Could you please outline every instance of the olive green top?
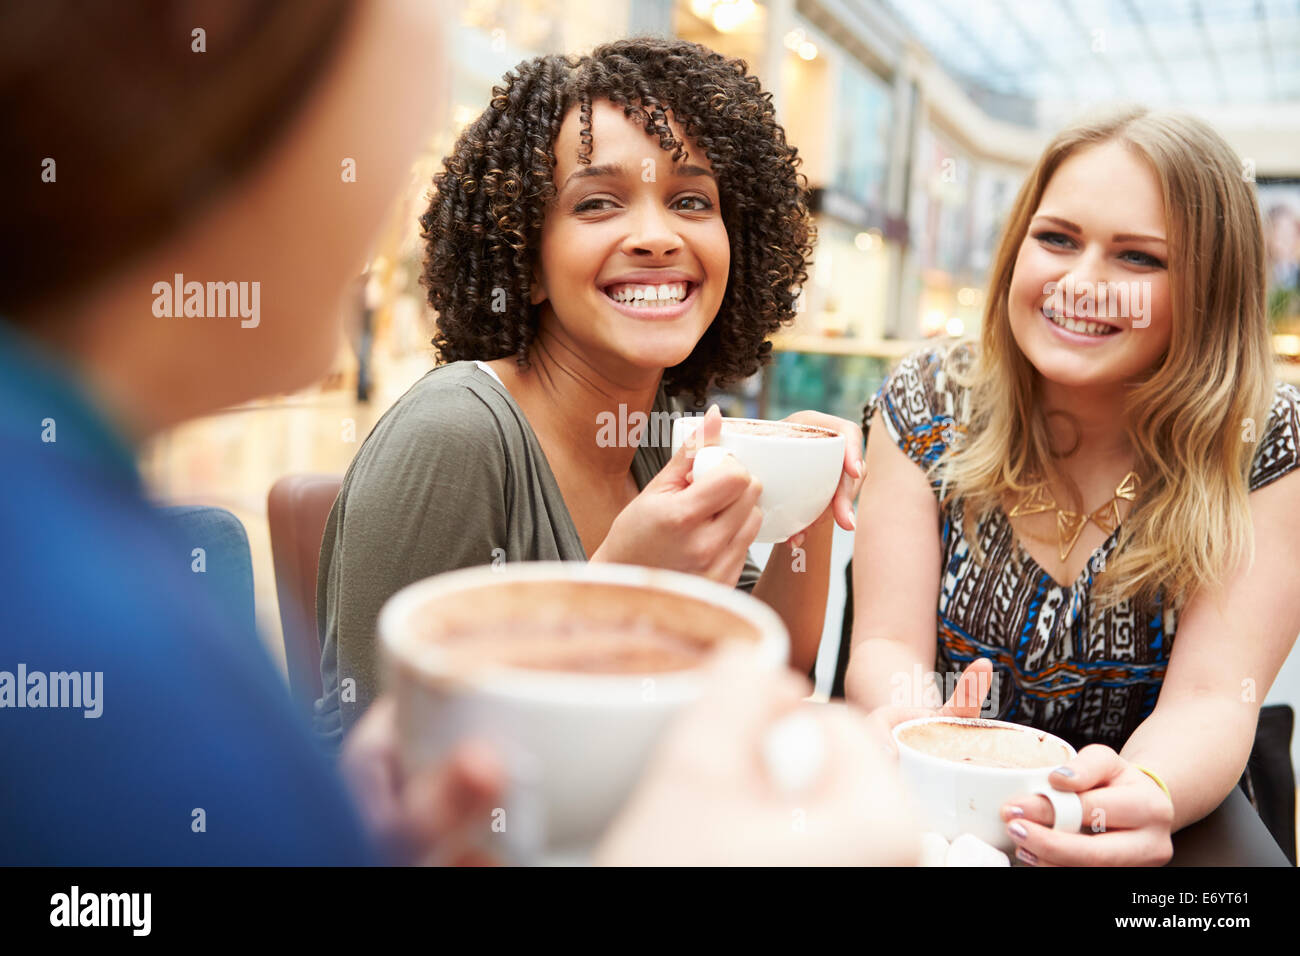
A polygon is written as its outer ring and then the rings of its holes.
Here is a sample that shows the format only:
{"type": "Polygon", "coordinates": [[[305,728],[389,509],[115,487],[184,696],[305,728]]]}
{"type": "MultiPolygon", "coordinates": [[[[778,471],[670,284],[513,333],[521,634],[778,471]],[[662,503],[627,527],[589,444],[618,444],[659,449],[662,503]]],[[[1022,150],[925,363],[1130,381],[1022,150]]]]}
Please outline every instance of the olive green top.
{"type": "MultiPolygon", "coordinates": [[[[588,557],[545,455],[522,410],[489,368],[472,362],[457,362],[429,371],[382,416],[352,462],[325,526],[317,583],[317,622],[322,645],[323,698],[315,703],[315,730],[335,746],[378,693],[376,623],[382,605],[403,586],[428,576],[461,568],[505,562],[561,560],[585,561],[588,557]],[[355,694],[340,694],[341,680],[355,679],[355,694]]],[[[632,461],[632,475],[640,489],[669,461],[670,450],[649,427],[632,461]]],[[[759,568],[749,559],[736,586],[749,592],[759,578],[759,568]]],[[[673,411],[661,387],[653,410],[673,411]]]]}

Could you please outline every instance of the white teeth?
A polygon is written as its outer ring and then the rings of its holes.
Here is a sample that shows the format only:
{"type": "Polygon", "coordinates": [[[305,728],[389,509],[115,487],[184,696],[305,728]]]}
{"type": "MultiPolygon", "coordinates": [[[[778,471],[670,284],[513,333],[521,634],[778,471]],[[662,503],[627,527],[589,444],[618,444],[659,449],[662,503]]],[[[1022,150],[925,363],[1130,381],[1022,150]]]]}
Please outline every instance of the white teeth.
{"type": "Polygon", "coordinates": [[[1105,324],[1083,321],[1060,315],[1051,309],[1044,309],[1043,312],[1046,317],[1055,324],[1075,333],[1100,337],[1113,333],[1113,328],[1105,324]]]}
{"type": "Polygon", "coordinates": [[[625,285],[612,286],[606,289],[606,294],[616,301],[634,306],[676,305],[686,297],[687,283],[668,283],[670,284],[633,286],[625,285]]]}

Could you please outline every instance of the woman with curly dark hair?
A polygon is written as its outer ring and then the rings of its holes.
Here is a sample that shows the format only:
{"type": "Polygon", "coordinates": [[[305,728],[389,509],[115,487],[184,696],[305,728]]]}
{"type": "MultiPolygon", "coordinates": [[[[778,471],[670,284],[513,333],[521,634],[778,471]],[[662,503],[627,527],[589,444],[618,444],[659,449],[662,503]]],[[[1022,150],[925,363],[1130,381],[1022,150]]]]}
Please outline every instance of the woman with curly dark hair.
{"type": "MultiPolygon", "coordinates": [[[[853,529],[852,502],[861,473],[862,431],[853,423],[808,411],[790,418],[846,434],[845,470],[834,501],[811,527],[775,548],[762,574],[747,556],[761,521],[758,483],[739,464],[723,465],[693,483],[686,453],[670,458],[664,444],[634,425],[669,410],[671,397],[685,393],[702,406],[706,391],[752,375],[769,356],[768,337],[793,316],[812,236],[796,152],[786,141],[769,99],[744,64],[682,40],[632,39],[604,45],[585,58],[546,56],[522,63],[495,88],[489,108],[465,130],[439,176],[423,225],[428,248],[424,278],[439,319],[435,344],[443,361],[387,411],[357,455],[327,524],[318,583],[325,697],[318,705],[318,730],[340,736],[375,694],[373,626],[383,601],[412,580],[451,569],[504,561],[585,560],[641,564],[692,572],[751,591],[776,609],[792,633],[792,666],[806,672],[813,663],[824,620],[832,521],[853,529]],[[610,418],[633,423],[624,440],[611,440],[610,418]]],[[[702,443],[717,439],[721,416],[711,408],[699,433],[702,443]]]]}

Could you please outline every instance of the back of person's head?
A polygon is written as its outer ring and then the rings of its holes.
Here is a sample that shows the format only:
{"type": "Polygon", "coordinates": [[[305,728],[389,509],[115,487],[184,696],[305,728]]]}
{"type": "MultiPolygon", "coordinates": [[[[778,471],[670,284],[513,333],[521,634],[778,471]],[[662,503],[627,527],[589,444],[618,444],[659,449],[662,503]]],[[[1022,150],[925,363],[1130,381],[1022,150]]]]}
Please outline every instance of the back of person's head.
{"type": "Polygon", "coordinates": [[[144,0],[106,2],[9,4],[0,13],[0,123],[6,131],[0,173],[6,183],[6,251],[0,269],[0,319],[76,366],[137,436],[258,396],[305,387],[325,375],[339,348],[343,295],[356,278],[438,111],[446,88],[440,46],[445,13],[440,2],[325,0],[199,0],[166,4],[144,0]]]}
{"type": "Polygon", "coordinates": [[[276,140],[328,64],[345,30],[353,0],[192,0],[167,4],[143,0],[44,1],[6,4],[0,10],[0,122],[6,145],[0,152],[0,176],[6,184],[6,249],[0,269],[0,315],[21,323],[37,306],[76,295],[142,249],[176,231],[243,176],[276,140]]]}

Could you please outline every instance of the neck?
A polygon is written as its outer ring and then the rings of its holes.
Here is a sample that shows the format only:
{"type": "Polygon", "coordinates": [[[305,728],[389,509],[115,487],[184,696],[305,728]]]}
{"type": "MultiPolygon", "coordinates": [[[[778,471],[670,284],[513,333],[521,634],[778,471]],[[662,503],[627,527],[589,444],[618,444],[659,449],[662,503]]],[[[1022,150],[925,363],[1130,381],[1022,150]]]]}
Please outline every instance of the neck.
{"type": "Polygon", "coordinates": [[[192,381],[177,381],[173,362],[159,360],[148,337],[134,335],[135,324],[115,313],[109,321],[100,312],[92,319],[76,309],[64,314],[44,315],[31,331],[35,344],[64,363],[94,405],[127,443],[136,448],[153,436],[187,417],[188,410],[183,399],[193,389],[192,381]]]}
{"type": "Polygon", "coordinates": [[[529,354],[529,368],[520,370],[512,357],[492,363],[503,376],[517,400],[526,409],[530,423],[549,450],[564,448],[564,454],[584,467],[615,478],[628,474],[636,451],[634,443],[597,440],[603,424],[612,414],[616,421],[637,412],[650,414],[663,372],[632,369],[614,373],[592,361],[564,333],[543,320],[529,354]]]}
{"type": "Polygon", "coordinates": [[[1065,386],[1039,376],[1039,395],[1054,449],[1063,452],[1075,449],[1068,457],[1071,461],[1094,463],[1100,467],[1131,463],[1133,457],[1123,393],[1113,386],[1065,386]]]}

